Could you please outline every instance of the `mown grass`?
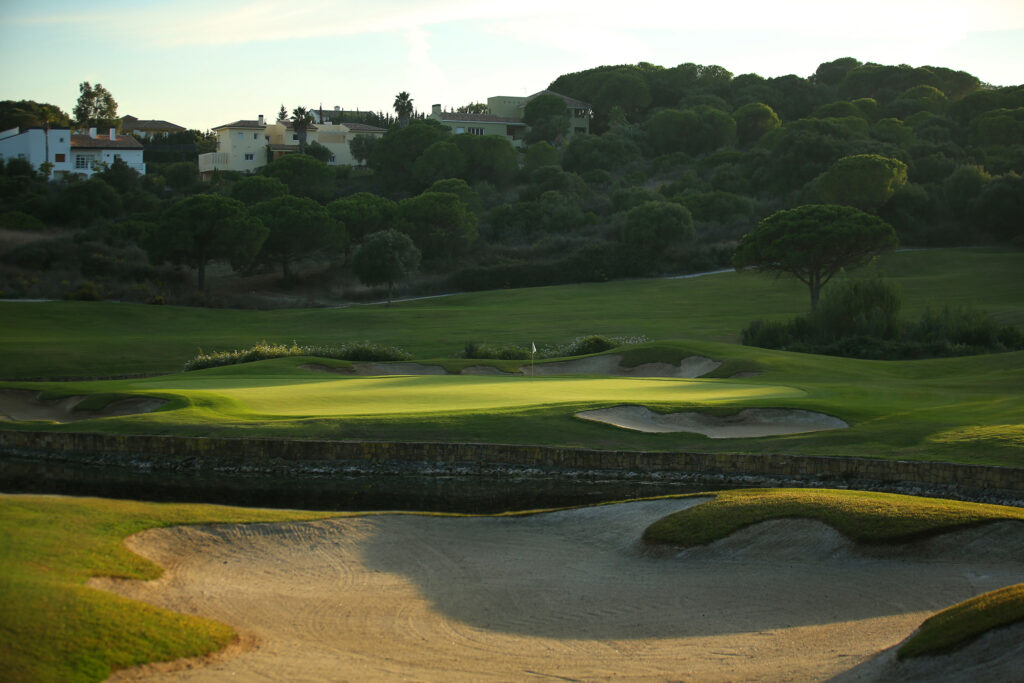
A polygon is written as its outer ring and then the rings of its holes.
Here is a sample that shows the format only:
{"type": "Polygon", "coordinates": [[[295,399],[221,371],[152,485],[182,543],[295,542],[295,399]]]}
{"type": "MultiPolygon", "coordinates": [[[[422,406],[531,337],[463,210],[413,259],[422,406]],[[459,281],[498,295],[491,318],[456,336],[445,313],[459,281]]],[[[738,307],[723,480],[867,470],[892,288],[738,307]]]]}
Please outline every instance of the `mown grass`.
{"type": "MultiPolygon", "coordinates": [[[[907,362],[869,361],[797,354],[706,342],[654,342],[621,349],[626,365],[659,360],[674,363],[687,356],[704,355],[724,362],[711,379],[694,380],[592,377],[518,376],[393,376],[374,378],[310,372],[299,367],[308,363],[346,367],[348,362],[295,357],[141,379],[62,383],[4,383],[0,386],[41,389],[48,395],[147,395],[170,401],[155,413],[58,425],[49,423],[0,423],[1,428],[215,436],[539,444],[633,450],[812,454],[943,461],[1010,466],[1024,464],[1024,352],[907,362]],[[850,429],[753,439],[710,439],[694,434],[645,434],[576,419],[576,411],[625,404],[642,404],[659,411],[704,410],[725,414],[747,407],[801,408],[840,417],[852,425],[850,429]],[[758,376],[730,379],[723,373],[758,371],[758,376]]],[[[484,361],[458,359],[435,361],[453,371],[484,361]]],[[[492,363],[508,372],[523,365],[522,360],[492,363]]]]}
{"type": "MultiPolygon", "coordinates": [[[[680,339],[737,342],[741,329],[756,318],[784,320],[807,311],[807,289],[793,279],[775,279],[747,272],[718,274],[691,279],[655,279],[483,292],[397,303],[392,306],[361,305],[340,309],[299,309],[268,311],[217,310],[96,302],[0,303],[4,329],[0,339],[0,378],[102,377],[174,372],[200,351],[215,352],[248,347],[264,339],[270,343],[330,346],[355,339],[404,348],[418,358],[455,357],[469,340],[496,345],[559,345],[583,335],[645,336],[653,340],[680,339]]],[[[877,273],[892,278],[904,292],[904,315],[918,318],[926,309],[944,305],[984,308],[1003,324],[1024,325],[1024,299],[1021,294],[1024,253],[974,249],[949,249],[895,253],[851,276],[867,278],[877,273]]]]}
{"type": "Polygon", "coordinates": [[[2,679],[12,681],[93,681],[105,679],[113,669],[154,661],[164,661],[204,654],[223,647],[237,636],[230,627],[205,619],[175,613],[86,587],[85,580],[96,575],[149,580],[160,576],[161,568],[124,548],[123,538],[148,528],[185,524],[305,520],[336,516],[340,513],[249,509],[207,505],[163,504],[49,496],[0,495],[0,659],[3,663],[2,679]]]}
{"type": "Polygon", "coordinates": [[[950,652],[968,643],[989,630],[1024,621],[1024,583],[1004,587],[979,595],[945,609],[924,621],[918,630],[900,646],[896,656],[902,659],[950,652]]]}

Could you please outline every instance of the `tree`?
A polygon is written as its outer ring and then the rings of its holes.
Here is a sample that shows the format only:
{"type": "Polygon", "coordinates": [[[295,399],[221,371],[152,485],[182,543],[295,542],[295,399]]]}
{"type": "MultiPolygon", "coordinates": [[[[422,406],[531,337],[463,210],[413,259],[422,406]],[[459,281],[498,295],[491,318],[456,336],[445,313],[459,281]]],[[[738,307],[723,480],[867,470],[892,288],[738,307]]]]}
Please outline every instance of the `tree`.
{"type": "Polygon", "coordinates": [[[907,183],[907,165],[901,161],[874,154],[860,154],[841,158],[817,179],[819,195],[823,201],[832,204],[843,204],[855,207],[864,211],[875,212],[901,188],[907,183]]]}
{"type": "Polygon", "coordinates": [[[532,172],[545,166],[560,166],[560,160],[558,151],[551,145],[548,142],[542,141],[533,144],[527,147],[525,155],[525,168],[527,172],[532,172]]]}
{"type": "Polygon", "coordinates": [[[485,114],[489,113],[489,111],[487,103],[475,102],[461,106],[456,109],[457,113],[485,114]]]}
{"type": "Polygon", "coordinates": [[[373,151],[378,139],[375,135],[356,135],[351,138],[349,143],[350,151],[354,159],[361,165],[371,158],[373,151]]]}
{"type": "Polygon", "coordinates": [[[73,110],[73,114],[79,126],[88,127],[112,126],[116,125],[117,113],[117,104],[110,92],[99,83],[94,87],[87,81],[79,84],[80,95],[73,110]]]}
{"type": "Polygon", "coordinates": [[[230,190],[231,197],[248,205],[253,205],[260,202],[289,194],[288,186],[277,178],[259,175],[252,175],[244,178],[233,184],[230,190]]]}
{"type": "Polygon", "coordinates": [[[743,236],[733,256],[733,263],[737,271],[749,267],[762,272],[789,273],[809,287],[812,310],[816,309],[822,288],[842,269],[851,269],[865,265],[881,253],[894,249],[898,241],[894,229],[881,219],[849,206],[829,205],[804,205],[793,209],[780,211],[762,220],[756,230],[743,236]]]}
{"type": "Polygon", "coordinates": [[[424,151],[422,155],[414,162],[413,169],[414,175],[423,188],[435,182],[447,178],[461,178],[465,173],[467,163],[465,155],[456,145],[446,140],[442,140],[434,143],[424,151]]]}
{"type": "Polygon", "coordinates": [[[312,198],[322,202],[328,200],[334,192],[336,174],[332,168],[308,155],[291,153],[283,156],[261,168],[260,173],[265,176],[276,178],[285,184],[293,195],[312,198]]]}
{"type": "Polygon", "coordinates": [[[397,211],[397,204],[390,199],[366,192],[360,192],[334,201],[327,205],[327,209],[331,217],[345,228],[351,243],[360,243],[366,235],[388,229],[393,222],[397,211]]]}
{"type": "Polygon", "coordinates": [[[400,126],[404,128],[408,125],[414,110],[413,101],[408,92],[402,91],[396,95],[393,105],[394,110],[399,120],[400,126]]]}
{"type": "Polygon", "coordinates": [[[442,260],[463,253],[478,237],[476,216],[469,211],[457,195],[443,192],[425,192],[417,196],[402,200],[399,204],[399,224],[402,231],[410,235],[425,259],[442,260]]]}
{"type": "Polygon", "coordinates": [[[121,199],[116,190],[101,178],[95,177],[85,181],[66,184],[54,203],[54,214],[58,220],[81,227],[86,227],[98,219],[113,218],[121,214],[123,207],[121,199]]]}
{"type": "Polygon", "coordinates": [[[284,104],[282,103],[279,111],[277,117],[277,123],[287,123],[289,116],[284,104]]]}
{"type": "Polygon", "coordinates": [[[299,106],[293,110],[291,120],[293,128],[298,137],[299,145],[299,154],[306,154],[306,144],[307,132],[314,122],[313,114],[304,107],[299,106]]]}
{"type": "Polygon", "coordinates": [[[772,108],[762,102],[752,102],[739,108],[732,114],[736,124],[736,129],[739,145],[748,146],[754,144],[766,133],[781,126],[781,122],[778,116],[772,108]]]}
{"type": "Polygon", "coordinates": [[[623,241],[632,248],[647,254],[662,252],[675,243],[692,241],[695,237],[692,216],[686,208],[673,202],[657,201],[648,201],[629,210],[626,217],[626,224],[623,230],[623,241]]]}
{"type": "MultiPolygon", "coordinates": [[[[369,165],[385,187],[391,191],[416,192],[422,187],[414,175],[414,164],[427,148],[436,142],[451,137],[451,131],[434,119],[416,120],[405,127],[393,127],[375,143],[369,161],[369,165]]],[[[466,135],[459,138],[470,138],[481,137],[466,135]]]]}
{"type": "Polygon", "coordinates": [[[177,201],[166,209],[158,226],[147,241],[146,248],[154,262],[168,261],[186,265],[197,270],[199,289],[205,289],[206,266],[213,260],[228,260],[236,270],[249,265],[258,253],[269,231],[258,219],[249,215],[242,202],[219,195],[198,194],[177,201]]]}
{"type": "Polygon", "coordinates": [[[330,149],[316,141],[312,141],[306,148],[306,154],[324,163],[329,163],[333,155],[330,149]]]}
{"type": "Polygon", "coordinates": [[[0,130],[7,130],[14,127],[25,129],[34,127],[57,126],[65,127],[70,125],[70,117],[55,105],[28,100],[14,101],[13,100],[0,101],[0,130]]]}
{"type": "Polygon", "coordinates": [[[291,281],[290,264],[321,249],[338,249],[343,246],[344,236],[325,208],[312,199],[289,196],[281,196],[258,203],[252,207],[251,214],[260,220],[269,232],[260,252],[260,261],[275,262],[281,265],[284,282],[291,281]]]}
{"type": "Polygon", "coordinates": [[[418,269],[421,257],[420,253],[409,236],[394,229],[390,229],[369,234],[353,257],[352,269],[362,282],[369,285],[387,284],[387,305],[390,306],[394,284],[411,276],[418,269]]]}
{"type": "Polygon", "coordinates": [[[560,96],[550,93],[544,93],[530,100],[523,109],[523,121],[530,129],[526,137],[526,143],[531,144],[542,141],[554,144],[568,132],[570,125],[569,110],[564,100],[560,96]]]}

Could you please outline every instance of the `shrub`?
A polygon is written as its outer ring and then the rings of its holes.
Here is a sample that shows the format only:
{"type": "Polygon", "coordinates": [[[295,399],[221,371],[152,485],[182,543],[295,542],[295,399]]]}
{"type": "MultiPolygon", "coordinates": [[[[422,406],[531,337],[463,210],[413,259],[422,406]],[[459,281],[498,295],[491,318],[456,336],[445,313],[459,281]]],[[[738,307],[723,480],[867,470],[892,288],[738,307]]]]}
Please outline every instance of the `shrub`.
{"type": "Polygon", "coordinates": [[[188,371],[291,356],[312,356],[352,361],[368,361],[381,362],[410,360],[412,356],[399,348],[375,344],[368,341],[344,344],[339,346],[299,345],[293,341],[291,345],[269,343],[264,341],[246,349],[208,353],[200,352],[195,358],[185,363],[184,370],[188,371]]]}
{"type": "Polygon", "coordinates": [[[4,229],[24,231],[39,231],[44,229],[45,225],[36,217],[21,211],[8,211],[0,215],[0,228],[4,229]]]}
{"type": "Polygon", "coordinates": [[[489,359],[512,360],[525,360],[530,358],[531,354],[530,350],[524,348],[513,346],[506,346],[498,347],[476,342],[467,342],[461,355],[461,357],[469,359],[489,359]]]}

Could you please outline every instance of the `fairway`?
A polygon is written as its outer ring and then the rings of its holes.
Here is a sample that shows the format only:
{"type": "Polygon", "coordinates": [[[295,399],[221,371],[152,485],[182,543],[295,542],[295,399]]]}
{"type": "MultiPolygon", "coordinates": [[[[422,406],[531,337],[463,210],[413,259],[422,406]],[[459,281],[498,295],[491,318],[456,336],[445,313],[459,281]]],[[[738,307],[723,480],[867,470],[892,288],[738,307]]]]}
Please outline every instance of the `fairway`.
{"type": "Polygon", "coordinates": [[[748,385],[719,381],[648,378],[517,377],[451,376],[397,376],[345,378],[313,382],[262,381],[244,378],[220,378],[206,381],[189,378],[145,381],[133,383],[138,390],[185,391],[197,401],[220,405],[219,398],[230,399],[233,413],[255,419],[279,417],[338,417],[442,414],[517,409],[530,407],[600,403],[670,403],[711,405],[759,399],[800,397],[805,393],[789,387],[748,385]]]}

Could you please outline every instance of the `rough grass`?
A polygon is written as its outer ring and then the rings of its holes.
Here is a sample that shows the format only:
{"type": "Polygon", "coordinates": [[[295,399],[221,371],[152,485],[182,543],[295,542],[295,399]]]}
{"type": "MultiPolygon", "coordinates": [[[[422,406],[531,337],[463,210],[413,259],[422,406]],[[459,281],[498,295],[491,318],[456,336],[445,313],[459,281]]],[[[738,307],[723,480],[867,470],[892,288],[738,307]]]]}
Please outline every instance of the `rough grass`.
{"type": "Polygon", "coordinates": [[[643,538],[646,543],[689,547],[709,544],[753,524],[778,518],[804,518],[818,520],[831,526],[848,538],[861,543],[897,543],[944,532],[959,527],[1006,519],[1024,520],[1024,510],[1020,508],[862,491],[844,491],[825,489],[751,489],[716,493],[713,500],[668,516],[654,523],[645,530],[643,538]]]}
{"type": "Polygon", "coordinates": [[[1024,582],[984,593],[952,606],[934,615],[922,623],[921,627],[898,649],[897,656],[901,659],[925,655],[942,654],[959,648],[987,631],[1024,620],[1024,582]]]}
{"type": "Polygon", "coordinates": [[[223,647],[237,636],[230,627],[205,619],[179,614],[85,587],[84,582],[91,576],[110,576],[134,579],[154,579],[162,573],[159,567],[124,548],[123,539],[143,529],[183,524],[301,520],[336,516],[340,513],[235,508],[209,505],[163,504],[50,496],[0,495],[0,659],[3,663],[2,679],[13,681],[93,681],[105,679],[112,670],[152,661],[164,661],[204,654],[223,647]]]}
{"type": "MultiPolygon", "coordinates": [[[[299,309],[268,311],[219,310],[97,302],[0,303],[4,332],[0,340],[0,378],[105,377],[176,371],[201,349],[209,353],[247,347],[264,338],[271,344],[334,345],[347,338],[404,348],[418,358],[455,357],[470,338],[499,346],[560,345],[582,335],[646,337],[656,341],[681,338],[735,343],[742,328],[755,319],[783,320],[808,311],[806,287],[792,279],[775,279],[747,272],[718,274],[690,279],[651,279],[472,293],[384,305],[361,305],[338,309],[299,309]]],[[[1024,253],[974,249],[949,249],[894,253],[880,260],[877,265],[853,272],[853,277],[887,276],[904,291],[904,316],[917,317],[936,304],[984,308],[1001,324],[1024,326],[1024,300],[1021,296],[1020,274],[1024,269],[1024,253]]]]}

